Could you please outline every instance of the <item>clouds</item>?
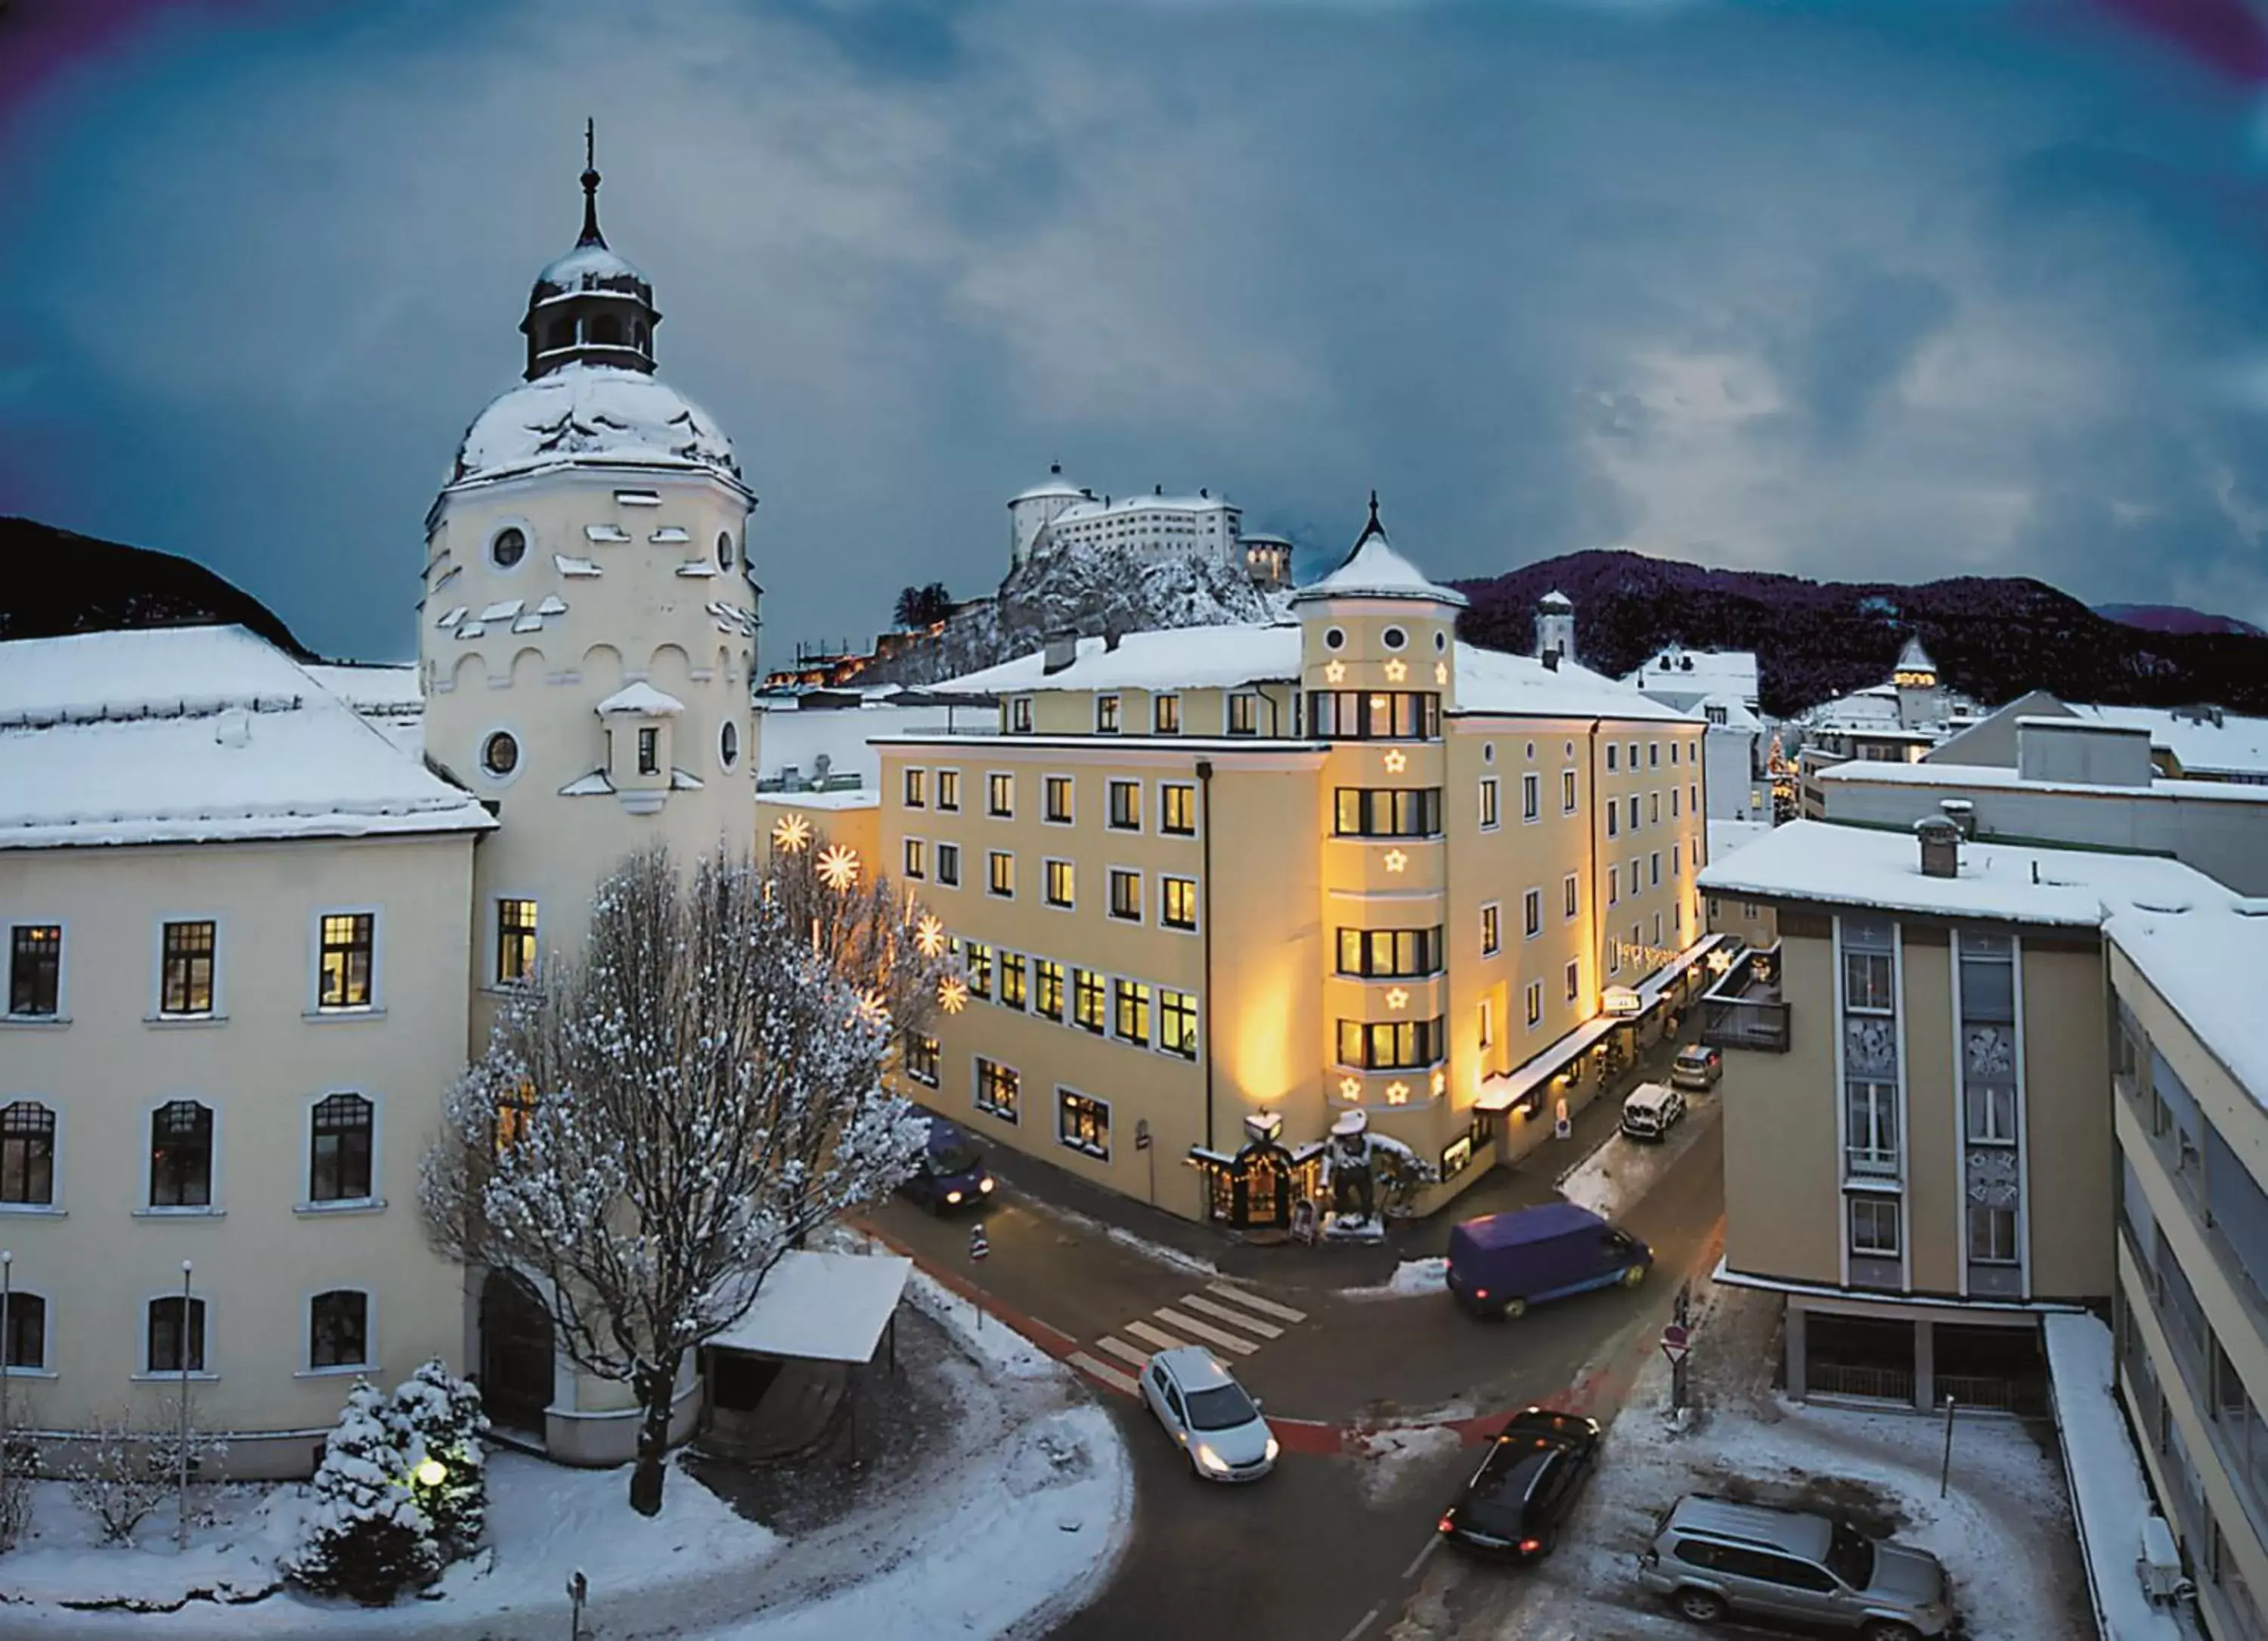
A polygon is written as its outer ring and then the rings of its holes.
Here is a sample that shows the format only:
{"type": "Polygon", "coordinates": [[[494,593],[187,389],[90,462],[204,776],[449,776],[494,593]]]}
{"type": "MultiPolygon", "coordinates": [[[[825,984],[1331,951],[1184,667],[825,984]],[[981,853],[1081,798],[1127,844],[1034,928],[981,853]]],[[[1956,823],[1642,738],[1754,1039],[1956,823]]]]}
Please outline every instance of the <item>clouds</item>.
{"type": "Polygon", "coordinates": [[[2236,92],[2138,71],[2125,37],[2034,38],[2016,18],[1890,6],[1797,18],[1727,7],[924,4],[455,6],[399,0],[344,10],[205,10],[133,34],[48,83],[1,129],[0,240],[25,322],[0,331],[0,507],[200,557],[265,597],[319,646],[405,653],[423,513],[464,424],[514,376],[526,283],[574,234],[581,117],[598,115],[608,235],[656,281],[662,369],[731,430],[756,489],[770,643],[873,627],[906,581],[986,587],[1005,566],[1002,500],[1055,458],[1098,491],[1208,484],[1245,503],[1250,525],[1307,534],[1306,560],[1343,543],[1375,482],[1410,551],[1446,576],[1602,543],[1824,574],[2045,573],[2094,598],[2161,596],[2170,577],[2250,616],[2268,613],[2255,505],[2264,410],[2228,386],[2268,321],[2247,111],[2236,92]]]}

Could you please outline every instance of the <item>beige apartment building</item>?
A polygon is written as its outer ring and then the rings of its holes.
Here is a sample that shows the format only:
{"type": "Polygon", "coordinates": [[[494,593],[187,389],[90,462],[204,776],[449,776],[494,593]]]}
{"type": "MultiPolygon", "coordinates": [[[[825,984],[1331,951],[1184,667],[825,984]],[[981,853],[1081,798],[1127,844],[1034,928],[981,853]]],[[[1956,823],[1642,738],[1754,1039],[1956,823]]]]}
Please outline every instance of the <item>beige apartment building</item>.
{"type": "MultiPolygon", "coordinates": [[[[905,1055],[921,1100],[999,1142],[1183,1216],[1240,1226],[1279,1226],[1314,1192],[1324,1138],[1351,1111],[1435,1166],[1444,1180],[1418,1202],[1429,1210],[1551,1131],[1546,1098],[1587,1097],[1600,1060],[1648,1031],[1702,973],[1697,872],[1706,853],[1700,723],[1561,658],[1505,656],[1454,642],[1458,595],[1432,583],[1393,549],[1374,516],[1343,566],[1294,597],[1294,622],[1074,639],[941,687],[997,697],[999,717],[987,734],[909,733],[882,739],[877,869],[918,893],[951,930],[969,998],[905,1055]]],[[[855,823],[781,793],[759,801],[762,831],[822,839],[855,823]]]]}

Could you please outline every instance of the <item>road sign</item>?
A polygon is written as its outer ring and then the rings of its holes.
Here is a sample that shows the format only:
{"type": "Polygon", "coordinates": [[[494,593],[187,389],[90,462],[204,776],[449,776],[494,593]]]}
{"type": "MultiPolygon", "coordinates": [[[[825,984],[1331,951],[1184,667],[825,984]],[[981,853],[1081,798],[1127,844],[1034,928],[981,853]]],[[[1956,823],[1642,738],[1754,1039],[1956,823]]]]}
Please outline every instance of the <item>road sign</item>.
{"type": "Polygon", "coordinates": [[[1558,1139],[1567,1139],[1572,1136],[1572,1122],[1566,1100],[1563,1098],[1557,1101],[1555,1110],[1555,1137],[1558,1139]]]}
{"type": "Polygon", "coordinates": [[[1146,1119],[1138,1120],[1135,1133],[1135,1145],[1138,1149],[1148,1149],[1152,1143],[1152,1138],[1148,1123],[1146,1119]]]}
{"type": "Polygon", "coordinates": [[[1684,1359],[1690,1349],[1690,1328],[1673,1323],[1664,1327],[1660,1339],[1660,1348],[1665,1356],[1674,1366],[1684,1359]]]}
{"type": "Polygon", "coordinates": [[[969,1256],[973,1260],[981,1261],[989,1255],[989,1242],[983,1226],[980,1223],[971,1227],[969,1244],[969,1256]]]}

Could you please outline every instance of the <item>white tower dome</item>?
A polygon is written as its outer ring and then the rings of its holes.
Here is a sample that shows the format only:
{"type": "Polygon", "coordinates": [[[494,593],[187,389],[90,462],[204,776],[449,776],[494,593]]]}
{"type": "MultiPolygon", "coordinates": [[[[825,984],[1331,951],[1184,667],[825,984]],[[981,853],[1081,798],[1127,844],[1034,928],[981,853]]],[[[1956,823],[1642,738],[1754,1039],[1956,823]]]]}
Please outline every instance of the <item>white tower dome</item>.
{"type": "Polygon", "coordinates": [[[1012,570],[1021,567],[1027,561],[1042,530],[1061,515],[1066,508],[1085,499],[1085,493],[1064,479],[1060,463],[1051,463],[1049,480],[1011,499],[1007,505],[1011,518],[1012,570]]]}

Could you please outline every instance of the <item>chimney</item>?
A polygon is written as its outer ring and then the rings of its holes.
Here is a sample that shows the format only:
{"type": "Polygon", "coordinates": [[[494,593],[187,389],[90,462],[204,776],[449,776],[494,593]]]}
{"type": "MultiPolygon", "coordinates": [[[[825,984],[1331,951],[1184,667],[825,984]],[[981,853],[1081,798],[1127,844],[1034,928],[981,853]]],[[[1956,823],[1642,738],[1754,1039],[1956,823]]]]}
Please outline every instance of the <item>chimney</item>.
{"type": "Polygon", "coordinates": [[[1042,662],[1043,674],[1052,675],[1068,669],[1077,658],[1077,633],[1068,631],[1057,631],[1047,634],[1044,642],[1042,662]]]}
{"type": "Polygon", "coordinates": [[[1948,879],[1958,877],[1962,835],[1958,824],[1941,815],[1925,817],[1914,824],[1919,839],[1921,875],[1948,879]]]}
{"type": "Polygon", "coordinates": [[[1106,652],[1115,652],[1118,649],[1123,635],[1123,627],[1121,622],[1114,617],[1105,620],[1102,635],[1106,652]]]}
{"type": "Polygon", "coordinates": [[[1546,649],[1539,658],[1546,671],[1556,672],[1558,669],[1561,654],[1557,649],[1546,649]]]}
{"type": "Polygon", "coordinates": [[[1962,798],[1950,798],[1941,801],[1940,807],[1945,817],[1954,824],[1963,839],[1974,840],[1976,835],[1975,806],[1972,801],[1962,798]]]}

